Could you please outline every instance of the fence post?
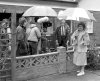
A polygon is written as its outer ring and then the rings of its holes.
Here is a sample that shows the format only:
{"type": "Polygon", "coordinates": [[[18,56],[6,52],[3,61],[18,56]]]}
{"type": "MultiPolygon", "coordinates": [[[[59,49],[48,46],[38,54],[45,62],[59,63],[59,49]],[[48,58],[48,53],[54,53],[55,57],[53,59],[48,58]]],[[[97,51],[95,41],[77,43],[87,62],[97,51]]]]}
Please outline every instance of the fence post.
{"type": "Polygon", "coordinates": [[[59,63],[58,70],[60,74],[62,73],[66,73],[66,48],[62,46],[58,47],[57,48],[57,52],[59,53],[58,62],[59,63]]]}
{"type": "Polygon", "coordinates": [[[16,76],[15,78],[16,74],[15,75],[16,71],[15,73],[16,69],[16,13],[15,12],[11,14],[11,25],[12,33],[11,46],[11,58],[12,72],[12,81],[16,81],[16,76]]]}

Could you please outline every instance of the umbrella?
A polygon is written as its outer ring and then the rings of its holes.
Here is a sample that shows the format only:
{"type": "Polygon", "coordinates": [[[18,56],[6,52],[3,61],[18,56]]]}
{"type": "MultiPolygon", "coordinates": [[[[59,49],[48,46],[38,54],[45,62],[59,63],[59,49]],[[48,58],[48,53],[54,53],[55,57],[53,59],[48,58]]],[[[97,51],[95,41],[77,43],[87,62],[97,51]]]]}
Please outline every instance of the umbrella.
{"type": "Polygon", "coordinates": [[[57,14],[55,10],[50,7],[44,6],[35,6],[30,8],[24,12],[23,16],[57,16],[57,14]]]}
{"type": "Polygon", "coordinates": [[[60,10],[58,13],[58,16],[57,16],[59,20],[66,19],[66,14],[64,14],[64,10],[60,10]]]}
{"type": "Polygon", "coordinates": [[[83,21],[92,20],[96,21],[96,20],[92,14],[92,13],[87,10],[86,10],[82,8],[67,8],[64,12],[63,14],[67,15],[66,16],[66,20],[72,20],[83,21]]]}

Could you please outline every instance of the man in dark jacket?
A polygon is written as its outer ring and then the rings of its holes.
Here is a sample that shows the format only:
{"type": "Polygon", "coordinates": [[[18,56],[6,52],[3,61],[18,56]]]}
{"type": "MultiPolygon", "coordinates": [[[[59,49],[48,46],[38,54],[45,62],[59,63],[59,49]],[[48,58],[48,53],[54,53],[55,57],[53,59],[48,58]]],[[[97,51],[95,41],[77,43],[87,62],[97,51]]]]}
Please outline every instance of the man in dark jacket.
{"type": "Polygon", "coordinates": [[[55,30],[56,42],[57,47],[58,46],[62,46],[66,47],[67,50],[67,43],[69,39],[69,35],[68,28],[69,27],[65,20],[63,18],[61,21],[61,26],[57,27],[56,32],[55,30]]]}

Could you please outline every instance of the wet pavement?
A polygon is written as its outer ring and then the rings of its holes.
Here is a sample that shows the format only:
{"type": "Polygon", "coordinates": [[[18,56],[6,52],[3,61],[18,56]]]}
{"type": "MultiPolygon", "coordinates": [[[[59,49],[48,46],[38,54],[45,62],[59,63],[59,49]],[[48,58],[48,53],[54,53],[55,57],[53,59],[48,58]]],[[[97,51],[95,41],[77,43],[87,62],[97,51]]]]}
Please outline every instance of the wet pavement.
{"type": "Polygon", "coordinates": [[[100,81],[100,70],[98,71],[85,71],[85,75],[81,76],[76,76],[77,74],[77,72],[72,72],[64,74],[56,75],[58,74],[46,76],[38,78],[37,78],[30,80],[27,81],[100,81]]]}

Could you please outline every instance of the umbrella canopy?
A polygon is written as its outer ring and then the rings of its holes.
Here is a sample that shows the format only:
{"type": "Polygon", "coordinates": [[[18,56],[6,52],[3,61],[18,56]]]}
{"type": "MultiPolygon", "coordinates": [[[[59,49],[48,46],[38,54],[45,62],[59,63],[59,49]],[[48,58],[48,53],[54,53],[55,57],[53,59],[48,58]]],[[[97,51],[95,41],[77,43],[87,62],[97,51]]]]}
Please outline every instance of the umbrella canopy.
{"type": "Polygon", "coordinates": [[[92,13],[87,10],[86,10],[82,8],[67,8],[64,12],[63,14],[67,15],[66,16],[66,20],[74,20],[81,21],[94,20],[95,21],[96,20],[92,14],[92,13]]]}
{"type": "Polygon", "coordinates": [[[60,10],[58,13],[58,16],[57,17],[59,20],[66,19],[66,14],[64,14],[64,10],[60,10]]]}
{"type": "Polygon", "coordinates": [[[44,6],[35,6],[30,8],[24,12],[23,16],[57,16],[57,14],[55,10],[50,7],[44,6]]]}

